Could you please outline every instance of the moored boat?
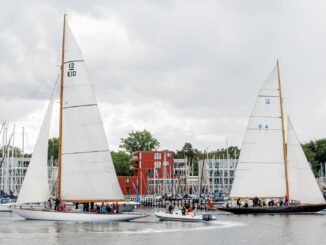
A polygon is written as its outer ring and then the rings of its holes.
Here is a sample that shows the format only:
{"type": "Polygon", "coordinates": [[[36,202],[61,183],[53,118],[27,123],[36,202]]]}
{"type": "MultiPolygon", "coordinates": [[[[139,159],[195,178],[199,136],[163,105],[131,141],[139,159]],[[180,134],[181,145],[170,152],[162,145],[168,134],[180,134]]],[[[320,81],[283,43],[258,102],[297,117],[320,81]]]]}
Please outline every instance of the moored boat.
{"type": "Polygon", "coordinates": [[[0,204],[0,212],[10,212],[12,211],[11,208],[12,207],[15,205],[15,202],[11,202],[7,203],[4,203],[0,204]]]}
{"type": "Polygon", "coordinates": [[[326,204],[308,161],[301,146],[300,142],[289,116],[287,119],[287,133],[284,126],[285,122],[283,110],[283,101],[279,66],[278,61],[276,66],[264,84],[260,91],[248,123],[240,154],[230,195],[231,202],[226,205],[227,206],[218,209],[236,214],[265,213],[290,213],[317,212],[326,208],[326,204]],[[259,200],[260,204],[248,205],[254,199],[259,200]],[[232,205],[232,200],[237,200],[237,205],[232,205]]]}

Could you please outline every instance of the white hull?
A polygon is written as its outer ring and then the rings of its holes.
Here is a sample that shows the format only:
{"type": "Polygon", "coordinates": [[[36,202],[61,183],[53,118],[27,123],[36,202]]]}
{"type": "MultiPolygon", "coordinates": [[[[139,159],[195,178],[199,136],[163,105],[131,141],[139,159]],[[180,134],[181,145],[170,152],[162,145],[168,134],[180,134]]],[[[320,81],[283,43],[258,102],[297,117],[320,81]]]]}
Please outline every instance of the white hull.
{"type": "Polygon", "coordinates": [[[162,221],[171,221],[188,222],[202,222],[204,221],[202,215],[197,215],[189,214],[183,215],[180,213],[168,213],[160,211],[161,212],[156,212],[155,215],[157,217],[162,221]]]}
{"type": "Polygon", "coordinates": [[[0,212],[11,212],[12,211],[11,208],[12,205],[15,205],[15,203],[3,203],[5,204],[0,204],[0,212]]]}
{"type": "Polygon", "coordinates": [[[11,210],[16,214],[26,219],[31,220],[36,220],[59,221],[77,221],[100,222],[111,222],[124,221],[128,221],[148,216],[149,215],[133,213],[128,214],[124,213],[118,214],[105,214],[74,212],[61,212],[44,210],[22,209],[15,208],[11,210]]]}

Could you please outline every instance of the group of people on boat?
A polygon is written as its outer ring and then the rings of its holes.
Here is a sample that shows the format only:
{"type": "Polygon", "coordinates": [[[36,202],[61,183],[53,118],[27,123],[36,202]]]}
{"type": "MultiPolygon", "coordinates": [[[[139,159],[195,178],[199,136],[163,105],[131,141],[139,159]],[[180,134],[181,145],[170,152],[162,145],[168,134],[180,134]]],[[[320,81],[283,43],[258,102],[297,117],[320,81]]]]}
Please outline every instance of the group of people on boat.
{"type": "Polygon", "coordinates": [[[106,205],[102,202],[102,204],[100,205],[96,204],[96,212],[99,213],[119,213],[120,211],[120,207],[119,203],[113,203],[111,206],[108,202],[106,205]]]}
{"type": "MultiPolygon", "coordinates": [[[[285,195],[284,198],[274,199],[261,199],[257,197],[250,199],[241,200],[241,198],[238,198],[236,201],[236,206],[240,208],[241,207],[247,208],[250,207],[265,207],[284,206],[288,206],[289,204],[289,199],[287,195],[285,195]]],[[[230,207],[229,201],[226,205],[227,208],[230,207]]]]}
{"type": "MultiPolygon", "coordinates": [[[[120,213],[120,205],[118,202],[114,203],[111,204],[102,202],[101,205],[97,204],[96,204],[93,202],[85,202],[80,204],[84,205],[83,206],[83,212],[87,212],[106,213],[120,213]]],[[[65,211],[67,206],[66,205],[65,203],[57,199],[55,199],[54,204],[54,210],[61,211],[65,211]]],[[[75,202],[77,203],[74,203],[76,211],[77,210],[79,209],[79,202],[75,202]]],[[[50,199],[49,198],[48,204],[48,206],[51,210],[52,206],[52,203],[50,199]]]]}
{"type": "MultiPolygon", "coordinates": [[[[193,212],[193,209],[191,205],[189,204],[187,204],[183,206],[181,210],[182,215],[185,215],[193,212]]],[[[168,206],[168,211],[171,215],[173,212],[176,208],[176,206],[175,208],[172,204],[168,206]]]]}

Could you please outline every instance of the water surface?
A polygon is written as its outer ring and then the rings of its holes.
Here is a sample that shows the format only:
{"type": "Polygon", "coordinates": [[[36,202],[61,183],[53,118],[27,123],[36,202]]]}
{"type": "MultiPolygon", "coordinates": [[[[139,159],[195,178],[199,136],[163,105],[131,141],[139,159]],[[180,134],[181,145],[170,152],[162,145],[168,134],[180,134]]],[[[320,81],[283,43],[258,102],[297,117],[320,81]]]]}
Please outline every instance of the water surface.
{"type": "MultiPolygon", "coordinates": [[[[214,212],[218,220],[207,223],[190,223],[168,222],[160,222],[152,215],[149,217],[136,221],[119,223],[88,223],[37,221],[27,221],[12,213],[0,213],[0,244],[22,244],[26,245],[33,244],[105,244],[120,245],[124,244],[143,245],[158,245],[173,244],[182,245],[197,244],[201,245],[206,244],[248,244],[252,245],[259,244],[326,244],[326,212],[315,214],[285,215],[235,215],[218,212],[214,212]]],[[[153,213],[155,210],[140,210],[143,212],[153,213]]]]}

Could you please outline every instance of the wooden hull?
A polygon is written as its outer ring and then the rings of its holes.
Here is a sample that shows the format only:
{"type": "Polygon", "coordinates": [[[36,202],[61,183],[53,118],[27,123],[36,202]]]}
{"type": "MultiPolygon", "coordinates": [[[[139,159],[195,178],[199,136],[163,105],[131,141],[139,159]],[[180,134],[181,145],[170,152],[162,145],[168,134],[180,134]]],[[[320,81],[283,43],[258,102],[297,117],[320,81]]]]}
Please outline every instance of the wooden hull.
{"type": "Polygon", "coordinates": [[[218,208],[219,210],[229,212],[235,214],[289,214],[294,213],[292,214],[299,213],[314,213],[322,210],[326,208],[326,204],[307,204],[303,205],[298,205],[270,207],[247,207],[249,208],[241,207],[234,207],[226,208],[228,207],[218,208]]]}
{"type": "Polygon", "coordinates": [[[82,212],[59,212],[55,211],[31,209],[27,209],[13,208],[12,211],[16,214],[28,220],[36,220],[59,221],[69,221],[92,222],[109,222],[128,221],[148,216],[149,215],[133,213],[109,214],[86,213],[82,212]]]}

